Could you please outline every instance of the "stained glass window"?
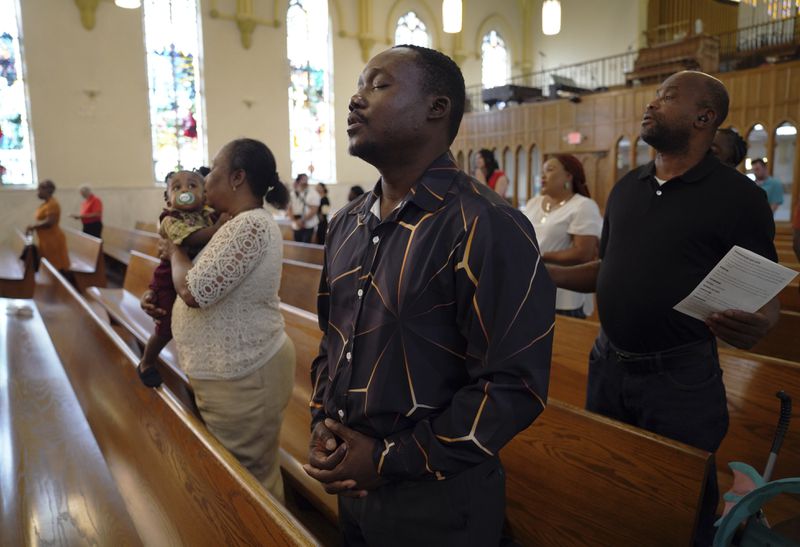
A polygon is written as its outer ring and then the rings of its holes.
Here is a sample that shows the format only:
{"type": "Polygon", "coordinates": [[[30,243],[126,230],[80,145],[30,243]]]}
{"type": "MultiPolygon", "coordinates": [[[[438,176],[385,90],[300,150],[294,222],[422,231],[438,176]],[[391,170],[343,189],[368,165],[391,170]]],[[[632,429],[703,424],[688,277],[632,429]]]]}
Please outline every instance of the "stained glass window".
{"type": "Polygon", "coordinates": [[[332,67],[329,18],[327,0],[290,0],[287,15],[287,49],[290,68],[290,81],[288,90],[290,126],[290,154],[293,178],[302,173],[306,173],[315,180],[328,182],[335,181],[335,161],[332,84],[332,67]]]}
{"type": "Polygon", "coordinates": [[[200,90],[200,49],[201,39],[197,0],[144,0],[145,40],[148,72],[154,171],[156,181],[163,181],[168,172],[178,169],[190,169],[204,165],[206,157],[202,98],[200,90]]]}
{"type": "Polygon", "coordinates": [[[483,36],[481,50],[482,58],[482,84],[484,88],[490,88],[505,85],[509,78],[509,60],[508,51],[504,40],[494,29],[483,36]]]}
{"type": "Polygon", "coordinates": [[[28,121],[27,96],[24,79],[20,40],[20,25],[16,0],[0,0],[0,184],[9,185],[33,185],[34,175],[32,157],[31,134],[28,121]]]}
{"type": "Polygon", "coordinates": [[[409,44],[427,47],[431,47],[431,39],[424,22],[419,18],[415,12],[409,11],[399,18],[397,24],[395,32],[395,45],[405,44],[409,44]]]}

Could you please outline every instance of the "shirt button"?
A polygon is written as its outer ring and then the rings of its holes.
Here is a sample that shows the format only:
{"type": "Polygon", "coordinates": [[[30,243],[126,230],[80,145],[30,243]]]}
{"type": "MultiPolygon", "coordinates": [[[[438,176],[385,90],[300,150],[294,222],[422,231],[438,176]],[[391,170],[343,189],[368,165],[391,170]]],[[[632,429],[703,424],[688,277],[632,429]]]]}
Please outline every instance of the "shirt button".
{"type": "Polygon", "coordinates": [[[657,190],[656,193],[657,196],[661,196],[662,195],[662,191],[661,190],[657,190]]]}
{"type": "Polygon", "coordinates": [[[341,409],[338,410],[338,415],[340,419],[343,419],[344,417],[344,411],[341,409]]]}
{"type": "Polygon", "coordinates": [[[347,351],[346,356],[347,361],[350,361],[352,357],[352,353],[347,351]]]}
{"type": "Polygon", "coordinates": [[[380,240],[379,236],[374,236],[372,239],[373,244],[377,244],[380,240]]]}
{"type": "Polygon", "coordinates": [[[357,294],[360,299],[362,297],[364,292],[363,289],[358,289],[357,294]]]}

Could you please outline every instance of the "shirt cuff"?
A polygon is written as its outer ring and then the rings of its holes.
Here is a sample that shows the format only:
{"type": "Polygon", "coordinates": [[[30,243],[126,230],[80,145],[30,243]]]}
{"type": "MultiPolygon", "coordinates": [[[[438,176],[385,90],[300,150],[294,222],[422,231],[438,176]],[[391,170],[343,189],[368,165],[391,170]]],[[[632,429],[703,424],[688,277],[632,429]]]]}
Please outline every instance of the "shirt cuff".
{"type": "Polygon", "coordinates": [[[422,448],[414,438],[413,433],[409,430],[392,435],[377,443],[372,456],[378,473],[382,478],[393,480],[416,480],[436,478],[427,465],[427,459],[422,448]]]}

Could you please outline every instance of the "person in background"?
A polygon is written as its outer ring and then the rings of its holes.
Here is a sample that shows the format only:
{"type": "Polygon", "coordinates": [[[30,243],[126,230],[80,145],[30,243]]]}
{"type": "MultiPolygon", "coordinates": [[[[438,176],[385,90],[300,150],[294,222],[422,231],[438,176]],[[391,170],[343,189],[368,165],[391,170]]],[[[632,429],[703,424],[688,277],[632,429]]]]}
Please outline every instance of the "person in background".
{"type": "MultiPolygon", "coordinates": [[[[533,225],[539,242],[543,260],[547,263],[567,266],[585,263],[596,259],[602,227],[602,218],[597,205],[590,197],[582,164],[576,157],[568,154],[561,154],[548,159],[543,166],[541,194],[530,200],[526,205],[524,212],[533,225]]],[[[558,289],[556,300],[556,313],[584,319],[593,312],[593,295],[558,289]]]]}
{"type": "Polygon", "coordinates": [[[769,176],[767,165],[765,160],[761,158],[752,159],[752,167],[756,183],[767,195],[767,199],[773,213],[780,207],[784,200],[783,191],[783,187],[781,183],[777,178],[769,176]]]}
{"type": "Polygon", "coordinates": [[[364,189],[359,185],[355,185],[350,188],[348,195],[348,203],[354,200],[360,196],[364,194],[364,189]]]}
{"type": "Polygon", "coordinates": [[[37,197],[45,202],[35,212],[35,222],[27,226],[26,233],[31,234],[35,233],[37,237],[40,256],[47,259],[55,268],[62,272],[67,272],[71,266],[65,236],[59,225],[61,208],[59,204],[53,196],[57,187],[52,180],[44,180],[37,186],[37,197]]]}
{"type": "MultiPolygon", "coordinates": [[[[749,349],[777,323],[780,306],[776,297],[754,313],[731,309],[712,314],[702,321],[676,311],[673,306],[689,295],[735,244],[776,261],[774,220],[763,195],[745,175],[722,163],[709,151],[717,129],[728,115],[729,93],[720,80],[701,72],[683,71],[666,78],[644,110],[639,136],[657,151],[655,160],[631,171],[614,185],[607,202],[598,260],[578,266],[547,266],[558,287],[583,292],[596,291],[601,328],[589,357],[586,409],[713,453],[717,450],[727,431],[729,418],[716,341],[717,337],[738,348],[749,349]]],[[[694,545],[706,547],[713,542],[715,514],[719,499],[716,473],[710,472],[700,505],[694,545]]]]}
{"type": "Polygon", "coordinates": [[[79,191],[84,200],[80,208],[79,214],[75,214],[71,215],[72,218],[81,220],[83,227],[83,232],[101,239],[102,227],[102,215],[103,207],[102,202],[97,196],[92,193],[91,188],[87,185],[81,185],[79,191]]]}
{"type": "Polygon", "coordinates": [[[498,194],[504,198],[508,188],[509,180],[503,171],[499,169],[499,166],[494,156],[493,152],[487,149],[481,149],[478,153],[476,159],[476,167],[475,178],[481,182],[485,183],[498,194]]]}
{"type": "Polygon", "coordinates": [[[319,221],[318,216],[320,205],[320,195],[315,191],[310,190],[308,186],[308,176],[303,173],[296,177],[291,198],[292,227],[294,234],[294,240],[297,242],[310,243],[319,221]]]}
{"type": "Polygon", "coordinates": [[[717,130],[711,146],[711,151],[719,158],[721,162],[736,169],[741,162],[746,156],[748,147],[746,141],[732,128],[721,128],[717,130]]]}
{"type": "MultiPolygon", "coordinates": [[[[207,203],[217,212],[231,217],[217,231],[193,263],[184,247],[162,239],[162,257],[171,260],[174,285],[179,297],[174,304],[172,327],[181,365],[193,390],[197,407],[208,429],[264,486],[278,501],[283,501],[283,486],[279,462],[279,436],[284,412],[292,392],[294,380],[295,352],[293,344],[285,332],[278,291],[280,285],[283,243],[280,229],[263,201],[279,209],[286,207],[288,192],[278,176],[274,156],[265,144],[253,139],[237,139],[225,145],[217,154],[205,182],[207,203]]],[[[165,311],[152,304],[152,294],[145,293],[140,304],[154,318],[162,317],[165,311]]]]}
{"type": "Polygon", "coordinates": [[[324,246],[328,223],[328,216],[330,212],[330,202],[326,186],[322,183],[317,183],[316,190],[320,197],[320,202],[318,216],[318,223],[316,235],[316,243],[324,246]]]}

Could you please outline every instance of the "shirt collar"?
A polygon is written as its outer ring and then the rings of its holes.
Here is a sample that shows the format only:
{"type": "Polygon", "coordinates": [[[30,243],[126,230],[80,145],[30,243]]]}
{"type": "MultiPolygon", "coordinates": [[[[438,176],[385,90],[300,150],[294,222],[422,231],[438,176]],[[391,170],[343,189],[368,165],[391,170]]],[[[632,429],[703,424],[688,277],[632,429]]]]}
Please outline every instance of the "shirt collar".
{"type": "MultiPolygon", "coordinates": [[[[680,179],[686,182],[696,182],[708,176],[720,163],[717,157],[709,150],[703,159],[684,173],[678,177],[673,178],[680,179]]],[[[651,178],[655,179],[655,161],[653,160],[644,166],[640,171],[638,178],[644,180],[651,178]]]]}
{"type": "MultiPolygon", "coordinates": [[[[444,203],[446,195],[459,169],[454,161],[450,152],[448,151],[437,158],[428,168],[410,190],[409,195],[402,201],[405,203],[410,201],[425,211],[433,212],[439,209],[444,203]]],[[[375,202],[379,201],[381,193],[381,180],[379,179],[371,192],[361,205],[353,208],[348,214],[356,214],[364,219],[370,212],[375,202]]]]}

